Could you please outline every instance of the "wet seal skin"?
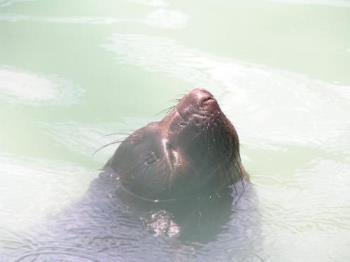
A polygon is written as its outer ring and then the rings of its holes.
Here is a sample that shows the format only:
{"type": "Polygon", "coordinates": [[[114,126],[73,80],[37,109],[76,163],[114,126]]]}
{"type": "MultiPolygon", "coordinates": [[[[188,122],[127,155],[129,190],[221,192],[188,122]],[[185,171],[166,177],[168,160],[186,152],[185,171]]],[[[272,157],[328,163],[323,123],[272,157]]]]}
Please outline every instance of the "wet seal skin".
{"type": "Polygon", "coordinates": [[[242,165],[239,149],[239,141],[237,133],[233,125],[221,110],[214,96],[205,89],[194,89],[182,98],[178,103],[161,121],[151,123],[137,130],[124,140],[104,167],[105,171],[112,171],[117,174],[117,178],[126,192],[140,199],[156,202],[165,201],[190,199],[199,195],[206,194],[213,195],[224,191],[228,188],[237,189],[237,184],[245,185],[249,178],[242,165]]]}

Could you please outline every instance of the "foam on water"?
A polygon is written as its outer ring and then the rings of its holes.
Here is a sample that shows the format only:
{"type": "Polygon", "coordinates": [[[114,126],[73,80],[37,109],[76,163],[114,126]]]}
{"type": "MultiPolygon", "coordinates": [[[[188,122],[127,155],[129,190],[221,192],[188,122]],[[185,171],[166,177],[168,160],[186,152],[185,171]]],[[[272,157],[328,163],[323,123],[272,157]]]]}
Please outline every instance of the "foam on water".
{"type": "Polygon", "coordinates": [[[333,7],[350,7],[350,2],[347,0],[271,0],[269,1],[280,3],[294,4],[311,5],[321,5],[333,7]]]}
{"type": "Polygon", "coordinates": [[[12,14],[0,15],[0,21],[9,22],[32,22],[51,23],[74,24],[80,24],[103,25],[110,25],[122,23],[132,23],[145,25],[153,27],[163,28],[170,29],[179,29],[183,28],[188,24],[189,16],[179,11],[167,9],[159,8],[149,13],[142,18],[128,18],[102,17],[86,17],[82,16],[66,17],[40,17],[17,14],[12,14]]]}
{"type": "Polygon", "coordinates": [[[187,24],[189,19],[189,16],[181,12],[175,10],[161,9],[157,9],[149,14],[144,21],[145,24],[156,27],[158,26],[159,27],[171,29],[180,29],[186,27],[187,24]]]}
{"type": "Polygon", "coordinates": [[[13,103],[36,105],[49,104],[71,105],[77,102],[79,97],[82,93],[82,90],[71,83],[67,81],[54,76],[49,76],[49,77],[39,74],[25,71],[21,71],[10,67],[1,66],[0,69],[0,99],[13,103]]]}
{"type": "MultiPolygon", "coordinates": [[[[158,7],[165,7],[169,5],[170,4],[166,1],[162,0],[126,0],[133,3],[147,6],[158,7]]],[[[6,7],[17,3],[26,2],[32,2],[36,0],[0,0],[0,7],[6,7]]]]}
{"type": "Polygon", "coordinates": [[[0,0],[0,8],[3,7],[7,7],[18,3],[25,2],[32,2],[35,0],[0,0]]]}
{"type": "Polygon", "coordinates": [[[163,0],[127,0],[127,1],[143,5],[157,7],[163,7],[168,6],[168,2],[163,0]]]}
{"type": "Polygon", "coordinates": [[[115,53],[117,62],[136,65],[153,72],[161,72],[190,83],[194,86],[201,86],[209,89],[217,96],[224,110],[239,130],[243,144],[257,147],[288,145],[310,146],[330,150],[339,147],[346,151],[350,150],[350,142],[347,138],[350,125],[350,121],[347,115],[350,110],[350,104],[348,100],[350,92],[349,87],[339,86],[312,79],[299,75],[279,70],[222,58],[182,46],[175,41],[164,37],[155,37],[136,34],[113,34],[104,48],[115,53]]]}

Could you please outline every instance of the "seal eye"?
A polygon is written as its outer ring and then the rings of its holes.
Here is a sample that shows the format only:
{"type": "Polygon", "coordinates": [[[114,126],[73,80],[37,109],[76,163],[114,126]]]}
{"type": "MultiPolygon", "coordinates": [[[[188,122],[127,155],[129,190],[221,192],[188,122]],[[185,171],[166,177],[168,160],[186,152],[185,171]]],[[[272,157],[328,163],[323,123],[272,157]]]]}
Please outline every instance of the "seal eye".
{"type": "Polygon", "coordinates": [[[145,161],[146,166],[147,165],[150,165],[155,162],[156,162],[158,158],[154,152],[150,152],[152,153],[147,154],[145,161]]]}

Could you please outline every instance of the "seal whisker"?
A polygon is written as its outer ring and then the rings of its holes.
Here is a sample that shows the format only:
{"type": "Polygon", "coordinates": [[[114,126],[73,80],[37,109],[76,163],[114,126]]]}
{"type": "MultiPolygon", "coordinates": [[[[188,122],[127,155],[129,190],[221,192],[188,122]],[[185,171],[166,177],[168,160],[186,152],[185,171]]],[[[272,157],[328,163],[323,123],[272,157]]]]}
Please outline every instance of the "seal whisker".
{"type": "Polygon", "coordinates": [[[177,103],[181,100],[177,98],[173,99],[167,101],[173,103],[177,103]]]}
{"type": "Polygon", "coordinates": [[[114,132],[116,133],[111,133],[103,135],[103,137],[106,137],[116,135],[130,136],[131,135],[130,131],[129,133],[119,132],[114,132]]]}
{"type": "Polygon", "coordinates": [[[188,95],[185,93],[181,93],[176,95],[178,97],[180,98],[176,98],[180,101],[184,96],[188,95]]]}
{"type": "Polygon", "coordinates": [[[168,113],[173,110],[174,110],[175,106],[174,105],[169,107],[168,107],[164,109],[163,109],[157,113],[156,112],[156,116],[157,116],[164,113],[168,113]]]}
{"type": "Polygon", "coordinates": [[[124,142],[125,140],[126,139],[122,139],[120,140],[116,140],[104,145],[99,147],[98,149],[94,151],[92,155],[94,156],[94,155],[103,149],[109,146],[114,144],[118,144],[124,142]]]}

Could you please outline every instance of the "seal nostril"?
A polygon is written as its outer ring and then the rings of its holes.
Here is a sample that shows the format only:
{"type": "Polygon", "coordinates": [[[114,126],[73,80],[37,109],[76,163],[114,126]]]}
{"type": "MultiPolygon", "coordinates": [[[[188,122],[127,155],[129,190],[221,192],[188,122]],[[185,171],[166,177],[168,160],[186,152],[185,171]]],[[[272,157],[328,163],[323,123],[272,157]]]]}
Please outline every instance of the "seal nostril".
{"type": "Polygon", "coordinates": [[[215,99],[213,97],[209,96],[207,97],[206,97],[201,100],[201,104],[204,105],[202,104],[206,104],[210,102],[215,101],[215,99]]]}

